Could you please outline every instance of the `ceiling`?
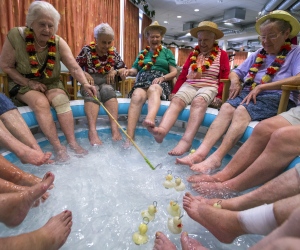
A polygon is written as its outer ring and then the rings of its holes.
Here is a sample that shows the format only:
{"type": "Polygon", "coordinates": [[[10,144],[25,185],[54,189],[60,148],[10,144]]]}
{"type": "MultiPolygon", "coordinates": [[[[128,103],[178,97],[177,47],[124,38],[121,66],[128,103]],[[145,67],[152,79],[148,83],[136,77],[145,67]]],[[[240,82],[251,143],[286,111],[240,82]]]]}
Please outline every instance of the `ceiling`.
{"type": "Polygon", "coordinates": [[[253,51],[261,46],[258,40],[258,35],[255,31],[254,27],[256,19],[261,14],[266,14],[272,10],[279,9],[288,11],[300,21],[300,0],[146,0],[150,10],[155,10],[155,16],[151,19],[157,21],[168,29],[163,41],[168,44],[173,43],[179,46],[190,46],[194,47],[198,40],[188,35],[190,28],[197,27],[199,23],[204,20],[210,20],[216,22],[225,35],[218,43],[228,50],[238,50],[253,51]],[[245,13],[245,18],[241,22],[230,24],[224,24],[224,13],[236,16],[240,11],[245,13]],[[196,13],[194,9],[200,9],[196,13]],[[176,17],[181,15],[181,19],[176,17]],[[169,23],[164,23],[165,20],[169,23]],[[231,9],[238,8],[234,10],[231,9]]]}

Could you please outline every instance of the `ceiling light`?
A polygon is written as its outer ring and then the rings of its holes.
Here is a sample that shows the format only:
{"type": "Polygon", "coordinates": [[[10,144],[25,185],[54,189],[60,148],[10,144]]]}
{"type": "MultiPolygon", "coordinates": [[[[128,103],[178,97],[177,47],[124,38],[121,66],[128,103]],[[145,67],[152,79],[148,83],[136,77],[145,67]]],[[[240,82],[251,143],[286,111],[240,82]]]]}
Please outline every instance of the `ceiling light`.
{"type": "Polygon", "coordinates": [[[164,23],[168,24],[168,21],[164,21],[164,23]]]}
{"type": "Polygon", "coordinates": [[[195,12],[198,12],[200,10],[198,9],[194,9],[195,12]]]}
{"type": "Polygon", "coordinates": [[[183,16],[177,16],[177,18],[181,18],[183,16]]]}

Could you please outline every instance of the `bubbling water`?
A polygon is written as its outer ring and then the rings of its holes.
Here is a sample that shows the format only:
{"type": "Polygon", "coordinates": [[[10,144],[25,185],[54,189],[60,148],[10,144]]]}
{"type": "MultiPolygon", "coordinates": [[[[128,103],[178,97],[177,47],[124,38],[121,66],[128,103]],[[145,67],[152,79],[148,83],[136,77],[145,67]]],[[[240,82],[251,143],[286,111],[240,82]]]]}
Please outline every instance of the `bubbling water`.
{"type": "MultiPolygon", "coordinates": [[[[89,154],[80,159],[74,155],[66,164],[56,164],[38,167],[16,163],[21,168],[36,175],[42,177],[48,170],[55,174],[55,187],[50,191],[50,196],[45,203],[36,208],[32,208],[21,225],[13,229],[9,229],[0,224],[0,237],[15,235],[35,230],[43,226],[51,216],[55,215],[66,209],[71,210],[73,215],[73,223],[72,230],[65,245],[60,249],[152,249],[154,244],[155,232],[160,231],[166,234],[173,243],[180,249],[180,234],[173,234],[168,230],[167,221],[170,216],[167,211],[167,207],[171,201],[177,201],[181,208],[183,230],[202,243],[206,247],[216,249],[246,249],[259,240],[258,236],[243,236],[238,238],[231,244],[222,244],[207,230],[188,216],[182,208],[182,197],[186,191],[196,194],[185,179],[193,173],[188,167],[174,164],[176,158],[166,154],[177,144],[179,136],[170,134],[166,138],[163,143],[159,144],[150,136],[146,130],[137,129],[136,142],[153,166],[162,165],[155,170],[151,169],[137,150],[133,146],[127,150],[122,147],[123,142],[112,142],[109,129],[99,131],[100,138],[103,142],[103,146],[95,147],[90,146],[87,137],[87,132],[83,131],[77,134],[79,143],[85,148],[89,150],[89,154]],[[147,209],[147,207],[157,201],[157,212],[154,220],[148,223],[148,243],[138,247],[132,240],[132,236],[138,229],[143,220],[141,212],[147,209]],[[180,177],[186,186],[186,190],[181,192],[164,188],[163,184],[165,177],[171,171],[174,177],[180,177]]],[[[43,147],[43,151],[51,151],[52,147],[48,144],[43,147]]],[[[195,140],[193,147],[197,148],[200,140],[195,140]]]]}

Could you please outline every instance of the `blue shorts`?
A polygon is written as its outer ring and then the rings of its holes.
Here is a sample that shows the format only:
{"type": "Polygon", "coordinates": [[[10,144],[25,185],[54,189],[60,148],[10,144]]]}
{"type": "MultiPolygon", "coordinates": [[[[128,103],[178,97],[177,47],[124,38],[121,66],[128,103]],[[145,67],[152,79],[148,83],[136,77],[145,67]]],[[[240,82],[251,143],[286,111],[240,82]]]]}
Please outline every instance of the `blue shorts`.
{"type": "Polygon", "coordinates": [[[0,115],[1,115],[10,110],[18,108],[12,103],[12,102],[9,98],[2,93],[0,93],[0,115]]]}
{"type": "MultiPolygon", "coordinates": [[[[270,93],[268,94],[261,94],[256,97],[256,104],[254,104],[252,100],[248,105],[245,103],[241,104],[246,108],[250,116],[252,121],[260,121],[277,115],[277,113],[281,96],[278,94],[274,93],[270,93]]],[[[227,100],[227,104],[228,103],[234,107],[237,108],[243,100],[249,93],[248,91],[246,92],[241,92],[240,95],[233,99],[229,100],[227,100]]],[[[289,109],[296,106],[295,103],[290,100],[288,104],[288,109],[289,109]]]]}

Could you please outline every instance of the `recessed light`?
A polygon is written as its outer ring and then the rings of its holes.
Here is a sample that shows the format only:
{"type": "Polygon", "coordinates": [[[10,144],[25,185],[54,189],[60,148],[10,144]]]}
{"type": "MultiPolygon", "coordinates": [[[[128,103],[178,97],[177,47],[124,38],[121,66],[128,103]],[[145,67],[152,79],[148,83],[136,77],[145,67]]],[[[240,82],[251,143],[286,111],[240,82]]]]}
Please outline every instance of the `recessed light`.
{"type": "Polygon", "coordinates": [[[200,10],[198,9],[194,9],[195,12],[198,12],[200,10]]]}
{"type": "Polygon", "coordinates": [[[168,22],[169,21],[165,21],[163,22],[167,24],[168,22]]]}
{"type": "Polygon", "coordinates": [[[177,16],[177,18],[181,18],[183,16],[177,16]]]}

